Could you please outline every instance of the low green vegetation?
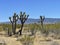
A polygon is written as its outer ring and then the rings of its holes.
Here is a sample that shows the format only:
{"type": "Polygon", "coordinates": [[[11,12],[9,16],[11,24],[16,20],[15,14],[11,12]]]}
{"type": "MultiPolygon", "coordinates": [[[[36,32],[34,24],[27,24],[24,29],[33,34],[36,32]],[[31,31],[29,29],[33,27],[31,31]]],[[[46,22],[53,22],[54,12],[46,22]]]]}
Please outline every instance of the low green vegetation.
{"type": "MultiPolygon", "coordinates": [[[[56,30],[60,29],[60,23],[55,23],[57,24],[44,24],[44,26],[43,26],[45,30],[56,30]]],[[[37,24],[36,23],[32,24],[24,24],[25,29],[27,26],[28,30],[41,30],[41,24],[37,24]]],[[[5,28],[7,28],[12,29],[11,24],[0,24],[0,31],[3,30],[4,32],[5,28]]],[[[17,24],[16,29],[17,27],[17,29],[21,27],[21,25],[17,24]]]]}

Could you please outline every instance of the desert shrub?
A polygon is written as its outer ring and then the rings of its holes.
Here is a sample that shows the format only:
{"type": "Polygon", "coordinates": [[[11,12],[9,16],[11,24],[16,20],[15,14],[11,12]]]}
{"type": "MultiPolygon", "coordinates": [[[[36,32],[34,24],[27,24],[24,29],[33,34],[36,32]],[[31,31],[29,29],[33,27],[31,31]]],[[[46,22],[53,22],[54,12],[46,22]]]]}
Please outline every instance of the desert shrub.
{"type": "Polygon", "coordinates": [[[7,28],[12,29],[11,24],[2,24],[3,31],[4,30],[7,28]]]}
{"type": "Polygon", "coordinates": [[[53,41],[51,45],[60,45],[58,42],[54,41],[54,43],[53,41]]]}
{"type": "Polygon", "coordinates": [[[33,45],[34,38],[33,38],[29,36],[27,36],[25,35],[24,37],[19,40],[21,41],[23,45],[28,45],[32,44],[33,45]]]}
{"type": "Polygon", "coordinates": [[[0,27],[0,31],[3,31],[3,29],[1,25],[0,27]]]}
{"type": "Polygon", "coordinates": [[[22,25],[18,24],[17,23],[16,28],[20,28],[21,26],[22,25]]]}
{"type": "Polygon", "coordinates": [[[29,26],[29,30],[30,30],[32,35],[34,35],[35,34],[38,29],[39,31],[39,27],[38,24],[34,23],[35,24],[30,24],[29,26]]]}

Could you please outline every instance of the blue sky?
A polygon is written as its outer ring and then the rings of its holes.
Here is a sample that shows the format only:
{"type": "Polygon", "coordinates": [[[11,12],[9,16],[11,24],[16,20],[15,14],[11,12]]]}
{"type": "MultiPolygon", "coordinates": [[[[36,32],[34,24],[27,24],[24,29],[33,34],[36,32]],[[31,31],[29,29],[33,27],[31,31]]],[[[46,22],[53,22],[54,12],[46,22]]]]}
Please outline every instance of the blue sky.
{"type": "Polygon", "coordinates": [[[42,15],[46,17],[47,18],[60,18],[60,0],[0,0],[0,22],[10,21],[9,20],[9,18],[11,15],[12,17],[15,11],[18,15],[20,12],[20,11],[25,12],[27,13],[25,14],[29,14],[29,18],[39,18],[40,15],[42,15]]]}

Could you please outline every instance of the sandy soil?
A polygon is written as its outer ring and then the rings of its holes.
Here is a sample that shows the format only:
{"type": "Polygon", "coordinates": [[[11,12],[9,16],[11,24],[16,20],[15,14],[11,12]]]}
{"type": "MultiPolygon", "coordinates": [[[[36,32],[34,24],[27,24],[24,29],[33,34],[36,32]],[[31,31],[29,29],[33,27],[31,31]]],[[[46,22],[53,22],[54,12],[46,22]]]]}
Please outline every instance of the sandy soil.
{"type": "Polygon", "coordinates": [[[0,32],[0,43],[4,43],[4,42],[8,45],[23,45],[19,42],[21,41],[17,41],[16,42],[17,38],[5,36],[4,34],[6,34],[4,31],[2,32],[0,32]]]}
{"type": "MultiPolygon", "coordinates": [[[[60,45],[60,39],[54,39],[51,37],[45,37],[40,34],[36,34],[35,37],[33,45],[60,45]],[[52,40],[50,41],[45,41],[47,40],[52,40]]],[[[21,45],[23,44],[19,41],[16,40],[18,39],[13,37],[9,37],[3,36],[5,35],[1,33],[5,33],[3,32],[0,33],[1,34],[0,37],[0,43],[3,42],[4,42],[8,45],[21,45]]]]}
{"type": "Polygon", "coordinates": [[[42,37],[44,36],[40,37],[41,36],[36,35],[36,37],[34,41],[34,45],[60,45],[60,39],[54,39],[51,37],[42,37]],[[46,41],[46,40],[50,40],[51,41],[46,41]]]}
{"type": "Polygon", "coordinates": [[[23,45],[19,42],[21,41],[16,41],[16,38],[8,37],[1,36],[3,37],[1,37],[0,35],[0,41],[2,41],[3,43],[3,41],[8,45],[23,45]]]}

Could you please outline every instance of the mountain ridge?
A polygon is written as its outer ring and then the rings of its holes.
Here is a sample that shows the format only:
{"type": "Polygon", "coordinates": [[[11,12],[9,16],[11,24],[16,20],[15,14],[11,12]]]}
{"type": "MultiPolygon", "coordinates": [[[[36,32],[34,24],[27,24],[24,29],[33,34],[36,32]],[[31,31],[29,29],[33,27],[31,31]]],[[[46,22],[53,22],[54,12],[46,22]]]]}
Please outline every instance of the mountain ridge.
{"type": "MultiPolygon", "coordinates": [[[[59,23],[60,22],[60,18],[45,18],[44,23],[47,24],[59,23]]],[[[24,23],[27,24],[36,23],[40,23],[40,19],[36,19],[31,18],[27,19],[28,20],[24,23]]],[[[10,22],[8,21],[6,22],[1,22],[0,24],[3,24],[1,23],[6,24],[10,24],[10,22]]],[[[20,24],[21,23],[19,19],[17,22],[17,24],[20,24]]]]}

